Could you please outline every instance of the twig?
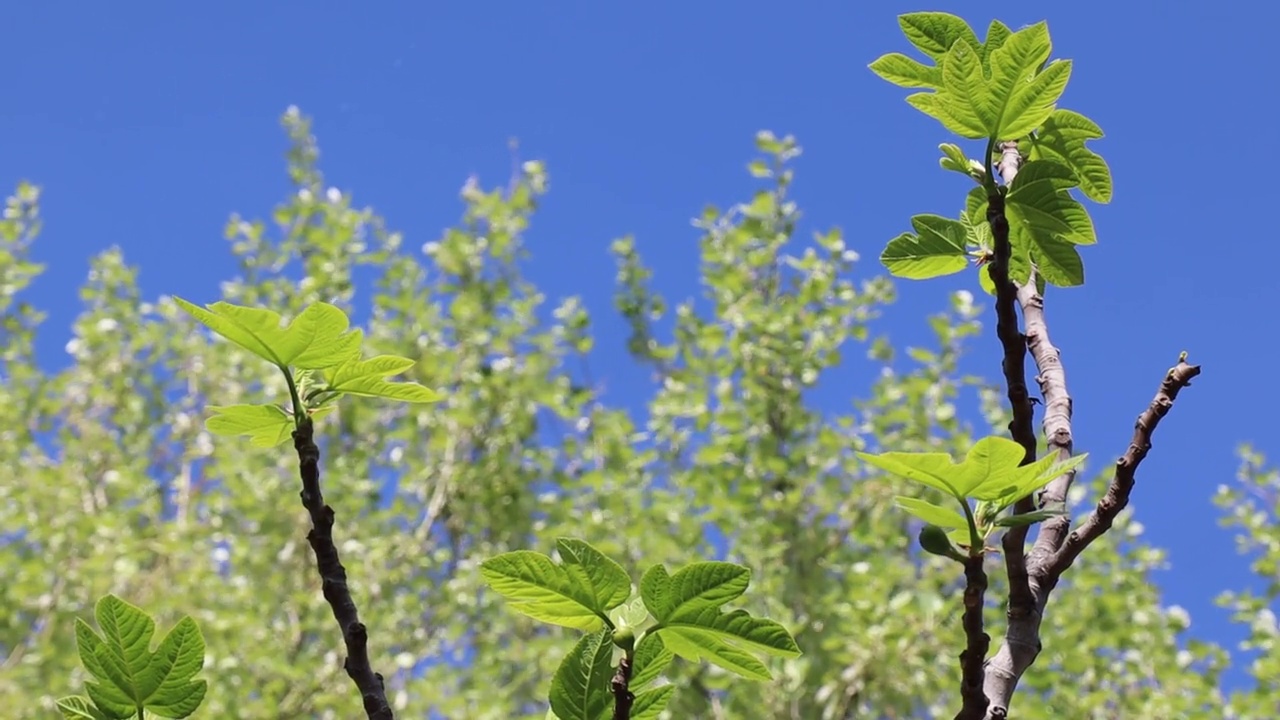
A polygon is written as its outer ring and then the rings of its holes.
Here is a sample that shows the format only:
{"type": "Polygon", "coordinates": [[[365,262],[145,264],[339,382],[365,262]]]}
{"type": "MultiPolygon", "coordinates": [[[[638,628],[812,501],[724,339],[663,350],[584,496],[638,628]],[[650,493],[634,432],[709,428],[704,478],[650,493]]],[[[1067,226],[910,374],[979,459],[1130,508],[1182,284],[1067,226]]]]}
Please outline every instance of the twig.
{"type": "Polygon", "coordinates": [[[359,620],[358,611],[348,586],[346,573],[333,540],[334,510],[324,503],[319,481],[319,451],[314,441],[312,420],[307,416],[293,434],[295,448],[298,452],[303,489],[300,494],[302,502],[310,515],[313,527],[306,536],[316,556],[317,567],[321,577],[323,593],[341,629],[347,652],[344,668],[361,693],[366,714],[370,720],[393,720],[393,714],[386,698],[383,676],[372,669],[367,648],[367,629],[359,620]]]}
{"type": "Polygon", "coordinates": [[[1035,599],[1034,612],[1018,619],[1011,616],[1004,643],[987,664],[983,692],[991,701],[987,717],[993,720],[1006,717],[1011,698],[1020,678],[1033,662],[1040,649],[1039,631],[1043,613],[1050,594],[1063,574],[1086,547],[1110,528],[1116,516],[1127,504],[1135,479],[1136,469],[1151,447],[1151,437],[1160,420],[1168,413],[1180,390],[1201,372],[1201,367],[1187,364],[1184,357],[1168,371],[1149,407],[1139,416],[1129,448],[1117,462],[1112,482],[1093,513],[1076,530],[1072,531],[1059,550],[1051,555],[1035,555],[1030,568],[1030,586],[1035,599]]]}
{"type": "Polygon", "coordinates": [[[632,705],[634,701],[634,694],[628,690],[632,672],[631,659],[628,655],[624,655],[621,659],[617,670],[611,681],[611,688],[615,698],[615,704],[613,716],[613,720],[630,720],[632,705]]]}
{"type": "Polygon", "coordinates": [[[985,554],[967,556],[965,563],[966,586],[963,597],[964,612],[962,622],[967,640],[967,646],[960,656],[962,675],[961,685],[962,709],[956,716],[956,720],[980,720],[985,716],[989,701],[984,691],[984,663],[990,644],[990,637],[984,630],[983,616],[985,592],[989,584],[984,567],[985,554]]]}
{"type": "Polygon", "coordinates": [[[1190,381],[1201,373],[1201,366],[1188,364],[1183,356],[1177,365],[1169,370],[1152,402],[1137,419],[1130,444],[1124,455],[1117,461],[1112,482],[1094,510],[1077,529],[1071,532],[1063,546],[1055,555],[1049,567],[1050,576],[1055,580],[1070,567],[1076,558],[1085,548],[1109,529],[1118,513],[1126,507],[1134,484],[1136,470],[1152,446],[1152,434],[1162,418],[1168,413],[1181,389],[1190,385],[1190,381]]]}

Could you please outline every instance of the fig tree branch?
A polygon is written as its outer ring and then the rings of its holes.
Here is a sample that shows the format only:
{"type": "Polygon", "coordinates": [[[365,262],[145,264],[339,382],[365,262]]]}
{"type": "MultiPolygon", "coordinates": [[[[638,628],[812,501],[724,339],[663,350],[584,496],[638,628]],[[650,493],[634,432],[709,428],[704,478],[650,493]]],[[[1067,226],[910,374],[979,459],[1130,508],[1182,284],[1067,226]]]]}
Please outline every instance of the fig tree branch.
{"type": "Polygon", "coordinates": [[[372,669],[367,648],[367,627],[360,622],[357,608],[348,586],[346,573],[333,540],[334,510],[325,503],[320,487],[319,451],[314,441],[314,428],[310,417],[304,417],[293,435],[295,448],[299,456],[302,485],[301,499],[311,518],[312,526],[307,537],[316,557],[317,567],[322,580],[322,591],[340,627],[347,650],[344,668],[361,693],[364,708],[369,720],[394,720],[386,696],[383,676],[372,669]]]}
{"type": "Polygon", "coordinates": [[[1151,447],[1153,434],[1161,419],[1169,412],[1177,396],[1201,371],[1200,367],[1186,363],[1185,355],[1166,374],[1148,408],[1139,416],[1127,451],[1117,462],[1111,483],[1095,509],[1066,539],[1061,548],[1051,555],[1035,555],[1029,567],[1030,586],[1035,598],[1034,612],[1018,619],[1011,616],[1004,643],[987,664],[984,691],[991,704],[987,716],[993,720],[1007,717],[1010,700],[1022,675],[1030,666],[1040,649],[1039,628],[1050,594],[1063,574],[1086,547],[1109,529],[1118,513],[1127,505],[1136,477],[1137,468],[1151,447]]]}

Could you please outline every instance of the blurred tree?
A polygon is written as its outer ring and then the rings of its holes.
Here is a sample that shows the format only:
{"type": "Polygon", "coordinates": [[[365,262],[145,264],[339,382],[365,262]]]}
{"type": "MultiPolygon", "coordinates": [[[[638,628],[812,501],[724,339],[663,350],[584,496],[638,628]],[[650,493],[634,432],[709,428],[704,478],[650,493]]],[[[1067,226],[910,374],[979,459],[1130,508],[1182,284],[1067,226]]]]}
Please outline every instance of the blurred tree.
{"type": "MultiPolygon", "coordinates": [[[[765,186],[743,204],[701,215],[702,298],[671,306],[648,286],[649,271],[632,239],[617,240],[617,310],[630,329],[629,349],[657,386],[641,412],[611,404],[585,371],[592,340],[590,316],[575,297],[547,311],[547,298],[521,273],[522,237],[549,182],[543,164],[527,161],[505,189],[464,185],[462,222],[419,250],[323,181],[307,120],[292,108],[284,117],[294,192],[266,223],[233,217],[226,230],[241,273],[223,286],[224,300],[291,313],[322,299],[352,313],[357,291],[372,292],[368,350],[420,358],[411,378],[446,393],[437,406],[347,400],[318,426],[326,495],[338,512],[336,534],[371,638],[370,648],[400,717],[542,718],[549,678],[570,643],[561,632],[509,612],[480,582],[477,563],[506,549],[548,549],[557,535],[581,536],[637,573],[648,565],[722,556],[752,568],[751,608],[790,627],[805,655],[772,663],[776,681],[761,686],[677,662],[669,679],[679,687],[668,714],[676,718],[949,718],[958,705],[954,658],[963,644],[955,567],[916,548],[912,522],[890,502],[905,484],[868,472],[851,454],[863,449],[961,451],[1005,422],[997,389],[956,369],[983,311],[968,292],[955,293],[947,310],[929,318],[933,347],[907,349],[908,371],[876,317],[895,296],[890,280],[857,269],[858,258],[834,229],[807,242],[794,236],[799,211],[790,196],[795,140],[761,133],[751,171],[765,186]],[[810,398],[833,371],[872,379],[870,395],[837,415],[817,413],[810,398]],[[980,397],[985,416],[976,428],[957,412],[962,395],[980,397]]],[[[0,707],[15,720],[54,716],[53,698],[81,687],[72,623],[108,591],[148,609],[162,626],[190,613],[206,635],[209,695],[198,717],[356,718],[360,703],[342,669],[342,646],[307,549],[293,453],[210,436],[202,427],[203,406],[281,398],[284,382],[250,354],[210,337],[165,297],[144,300],[118,248],[94,258],[64,370],[37,367],[31,346],[41,314],[17,298],[40,272],[26,252],[39,227],[38,190],[23,184],[0,219],[0,570],[0,707]]],[[[1044,652],[1020,684],[1019,718],[1272,718],[1280,701],[1275,602],[1280,574],[1279,478],[1248,450],[1240,480],[1218,497],[1267,586],[1267,594],[1227,593],[1222,601],[1249,630],[1256,688],[1229,694],[1218,689],[1228,650],[1191,637],[1186,611],[1163,606],[1150,575],[1164,560],[1126,517],[1075,564],[1046,619],[1044,652]]],[[[1006,592],[993,558],[991,603],[1006,592]]],[[[1070,500],[1079,505],[1091,485],[1081,481],[1070,500]]]]}

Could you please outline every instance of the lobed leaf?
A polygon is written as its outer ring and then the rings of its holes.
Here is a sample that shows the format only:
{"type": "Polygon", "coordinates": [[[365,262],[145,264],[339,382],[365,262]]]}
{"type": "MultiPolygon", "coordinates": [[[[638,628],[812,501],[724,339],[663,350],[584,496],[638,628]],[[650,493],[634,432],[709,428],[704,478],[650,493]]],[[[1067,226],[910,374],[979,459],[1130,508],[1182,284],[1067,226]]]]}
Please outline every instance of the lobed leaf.
{"type": "MultiPolygon", "coordinates": [[[[275,447],[291,439],[295,425],[292,416],[279,407],[272,405],[233,405],[231,406],[207,406],[214,414],[205,421],[205,428],[215,435],[230,436],[248,435],[254,447],[275,447]]],[[[333,406],[326,406],[310,411],[313,420],[319,419],[333,410],[333,406]]]]}
{"type": "Polygon", "coordinates": [[[285,327],[281,327],[282,319],[279,313],[270,310],[241,306],[219,301],[202,308],[175,296],[177,304],[203,324],[235,344],[271,362],[282,369],[292,366],[302,369],[320,369],[333,366],[359,354],[363,335],[359,329],[348,332],[349,320],[344,312],[335,306],[321,302],[308,306],[285,327]]]}
{"type": "Polygon", "coordinates": [[[362,360],[356,355],[326,371],[326,379],[331,390],[353,395],[372,397],[380,397],[407,402],[419,403],[438,402],[443,396],[420,384],[412,382],[390,382],[386,377],[402,373],[415,365],[417,361],[398,356],[382,355],[362,360]]]}
{"type": "Polygon", "coordinates": [[[968,519],[952,509],[939,506],[917,498],[898,496],[894,498],[896,505],[916,517],[930,524],[946,529],[963,528],[969,528],[968,519]]]}
{"type": "Polygon", "coordinates": [[[953,274],[964,269],[968,263],[966,249],[967,230],[961,222],[936,215],[917,215],[910,220],[917,234],[905,233],[890,241],[880,256],[881,261],[894,276],[914,279],[925,279],[953,274]]]}
{"type": "Polygon", "coordinates": [[[1105,160],[1086,146],[1086,141],[1103,138],[1103,132],[1093,121],[1082,115],[1068,110],[1057,109],[1050,115],[1042,126],[1031,139],[1030,160],[1052,160],[1069,168],[1086,197],[1100,203],[1109,203],[1113,193],[1111,173],[1105,160]]]}

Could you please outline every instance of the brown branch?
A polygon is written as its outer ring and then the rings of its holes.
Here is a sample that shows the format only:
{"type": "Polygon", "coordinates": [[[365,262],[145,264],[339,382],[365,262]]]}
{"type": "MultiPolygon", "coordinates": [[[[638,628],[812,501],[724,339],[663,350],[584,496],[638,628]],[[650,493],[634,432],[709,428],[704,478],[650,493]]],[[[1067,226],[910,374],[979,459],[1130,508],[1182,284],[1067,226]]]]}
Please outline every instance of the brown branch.
{"type": "Polygon", "coordinates": [[[332,534],[335,511],[325,503],[320,487],[319,464],[319,451],[314,441],[312,420],[308,416],[293,434],[295,448],[299,457],[302,483],[301,500],[311,517],[312,527],[307,537],[316,557],[317,567],[322,580],[322,591],[341,629],[347,652],[344,668],[361,693],[366,714],[370,720],[393,720],[393,714],[386,698],[383,676],[372,669],[367,648],[367,629],[359,620],[358,611],[348,586],[346,572],[340,560],[332,534]]]}
{"type": "Polygon", "coordinates": [[[985,592],[989,584],[984,567],[985,553],[966,557],[964,565],[966,582],[963,598],[964,611],[962,621],[967,640],[967,647],[960,655],[962,677],[961,685],[962,708],[954,720],[983,720],[988,706],[988,699],[984,691],[984,664],[990,644],[990,637],[984,630],[983,612],[985,592]]]}
{"type": "Polygon", "coordinates": [[[1112,482],[1094,510],[1077,529],[1071,532],[1063,546],[1054,556],[1049,568],[1050,576],[1055,580],[1072,565],[1074,561],[1085,548],[1109,529],[1120,511],[1127,506],[1135,480],[1136,469],[1152,447],[1152,434],[1162,418],[1168,413],[1181,389],[1190,385],[1190,381],[1201,373],[1201,366],[1186,363],[1184,354],[1176,366],[1168,371],[1156,395],[1148,407],[1137,419],[1130,444],[1124,455],[1117,461],[1112,482]]]}
{"type": "Polygon", "coordinates": [[[1016,618],[1011,615],[1004,643],[987,665],[983,692],[991,701],[987,717],[993,720],[1006,717],[1011,699],[1019,680],[1035,659],[1040,649],[1039,629],[1050,594],[1063,574],[1086,547],[1110,528],[1116,516],[1127,504],[1135,479],[1136,469],[1151,447],[1151,437],[1160,420],[1168,413],[1180,390],[1202,371],[1200,367],[1187,364],[1184,357],[1168,371],[1151,403],[1138,419],[1130,445],[1124,456],[1117,461],[1114,476],[1106,494],[1098,503],[1096,509],[1076,530],[1072,531],[1058,550],[1052,554],[1035,554],[1029,572],[1031,590],[1035,600],[1032,613],[1016,618]]]}
{"type": "Polygon", "coordinates": [[[629,689],[629,684],[632,672],[631,658],[625,654],[621,659],[616,672],[611,681],[611,690],[615,697],[615,704],[613,716],[613,720],[630,720],[632,706],[635,696],[629,689]]]}
{"type": "MultiPolygon", "coordinates": [[[[987,216],[994,239],[994,257],[989,270],[996,292],[997,335],[1003,348],[1002,367],[1013,418],[1009,425],[1010,436],[1024,448],[1023,465],[1035,461],[1037,442],[1033,422],[1032,402],[1027,388],[1025,372],[1026,340],[1019,330],[1016,308],[1018,289],[1009,276],[1009,264],[1012,252],[1006,215],[1004,189],[998,187],[996,192],[989,193],[987,216]]],[[[1001,540],[1010,586],[1009,615],[1029,613],[1034,607],[1034,599],[1030,589],[1026,564],[1025,546],[1029,525],[1009,529],[1001,540]]],[[[999,166],[1008,188],[1016,171],[1018,156],[1017,142],[1005,142],[1000,145],[1002,156],[999,166]]],[[[1029,496],[1015,503],[1014,512],[1020,514],[1035,510],[1034,500],[1029,496]]]]}

